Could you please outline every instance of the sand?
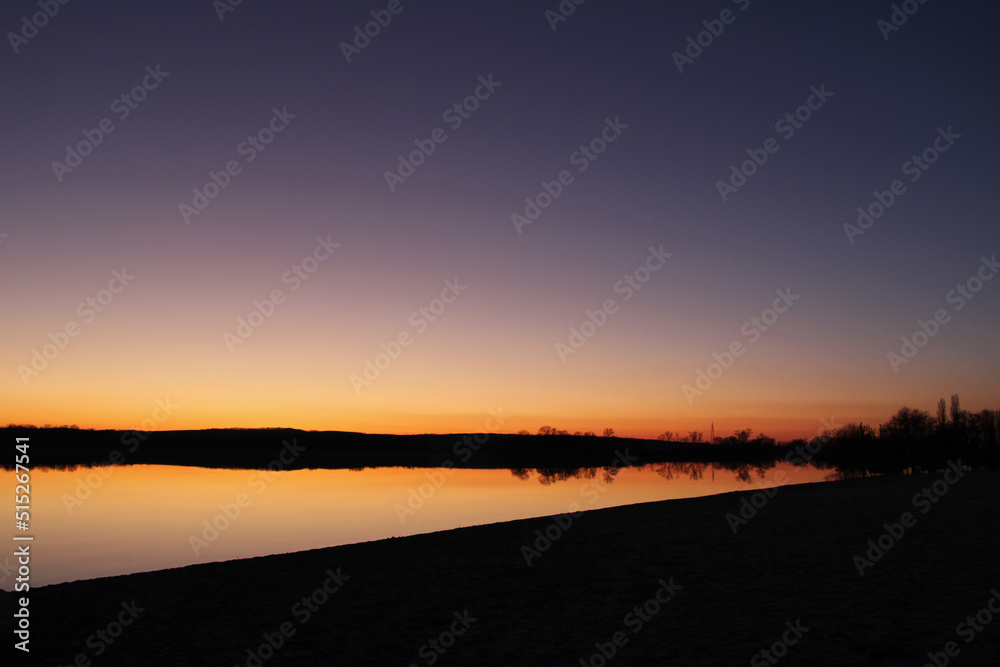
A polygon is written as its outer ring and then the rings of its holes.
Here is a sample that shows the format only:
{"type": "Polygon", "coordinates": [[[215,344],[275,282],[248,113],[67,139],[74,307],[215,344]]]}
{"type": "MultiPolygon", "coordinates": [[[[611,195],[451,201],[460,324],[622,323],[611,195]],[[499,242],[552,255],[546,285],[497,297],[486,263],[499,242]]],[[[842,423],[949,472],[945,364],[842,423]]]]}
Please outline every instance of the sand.
{"type": "Polygon", "coordinates": [[[938,482],[938,503],[913,497],[944,475],[874,478],[785,487],[768,499],[759,491],[644,504],[586,512],[561,529],[551,518],[530,519],[375,542],[50,586],[31,591],[32,664],[69,665],[80,655],[98,665],[742,665],[924,665],[930,652],[954,665],[1000,665],[1000,617],[976,630],[960,623],[984,609],[1000,584],[1000,472],[968,472],[954,484],[938,482]],[[890,548],[860,574],[855,559],[907,511],[914,518],[890,548]],[[739,513],[742,502],[768,501],[734,534],[726,515],[739,513]],[[545,529],[556,539],[527,564],[522,545],[532,546],[545,529]],[[264,635],[281,647],[271,651],[264,635]]]}

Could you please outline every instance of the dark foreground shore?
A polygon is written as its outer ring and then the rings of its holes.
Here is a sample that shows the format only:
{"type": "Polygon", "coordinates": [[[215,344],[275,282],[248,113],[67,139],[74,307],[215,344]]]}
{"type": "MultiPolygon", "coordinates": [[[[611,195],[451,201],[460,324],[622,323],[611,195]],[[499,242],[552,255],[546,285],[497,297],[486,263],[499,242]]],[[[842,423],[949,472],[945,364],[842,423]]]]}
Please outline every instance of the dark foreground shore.
{"type": "MultiPolygon", "coordinates": [[[[1000,665],[1000,612],[1000,565],[1000,472],[857,479],[781,488],[770,498],[760,491],[638,505],[584,513],[572,519],[539,518],[347,546],[44,587],[31,592],[31,661],[18,652],[14,664],[77,665],[253,665],[907,665],[942,664],[1000,665]],[[746,500],[763,506],[745,524],[735,522],[746,500]],[[866,552],[880,538],[886,553],[866,552]],[[536,530],[555,539],[548,545],[536,530]]],[[[5,613],[6,641],[12,642],[11,613],[5,613]]],[[[14,594],[4,593],[5,609],[14,609],[14,594]]]]}

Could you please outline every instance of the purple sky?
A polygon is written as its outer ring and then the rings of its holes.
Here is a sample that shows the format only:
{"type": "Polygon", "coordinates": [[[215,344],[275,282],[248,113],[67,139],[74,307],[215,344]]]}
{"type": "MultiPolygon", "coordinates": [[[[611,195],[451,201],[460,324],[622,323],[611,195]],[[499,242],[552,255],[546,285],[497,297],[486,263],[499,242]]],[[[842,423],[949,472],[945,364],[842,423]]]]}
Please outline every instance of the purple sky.
{"type": "Polygon", "coordinates": [[[823,419],[883,421],[902,404],[931,410],[938,397],[960,392],[967,409],[1000,407],[997,331],[1000,289],[991,260],[1000,250],[997,220],[998,8],[990,3],[927,3],[891,31],[892,3],[636,2],[586,2],[551,27],[559,2],[245,2],[220,16],[212,3],[70,2],[42,21],[38,2],[17,1],[0,8],[2,79],[0,266],[4,323],[0,401],[4,421],[133,427],[167,395],[180,404],[170,426],[274,425],[376,431],[479,430],[497,405],[512,415],[501,430],[535,429],[544,422],[572,430],[614,426],[623,434],[752,427],[778,435],[813,435],[823,419]],[[373,14],[392,19],[361,49],[343,49],[373,14]],[[183,213],[214,174],[224,185],[197,215],[183,213]],[[865,229],[844,229],[879,197],[890,206],[865,229]],[[937,315],[937,329],[904,362],[904,343],[937,315]],[[527,198],[550,204],[529,224],[515,224],[512,214],[526,215],[527,198]],[[398,163],[421,145],[434,148],[411,173],[398,163]],[[67,170],[67,147],[81,144],[88,155],[67,170]],[[238,327],[256,311],[262,323],[243,338],[238,327]],[[670,257],[650,272],[649,255],[661,247],[670,257]],[[116,294],[112,271],[136,275],[116,294]],[[780,314],[775,290],[798,297],[780,314]],[[454,280],[468,289],[435,304],[454,280]],[[281,303],[263,303],[278,289],[281,303]]]}

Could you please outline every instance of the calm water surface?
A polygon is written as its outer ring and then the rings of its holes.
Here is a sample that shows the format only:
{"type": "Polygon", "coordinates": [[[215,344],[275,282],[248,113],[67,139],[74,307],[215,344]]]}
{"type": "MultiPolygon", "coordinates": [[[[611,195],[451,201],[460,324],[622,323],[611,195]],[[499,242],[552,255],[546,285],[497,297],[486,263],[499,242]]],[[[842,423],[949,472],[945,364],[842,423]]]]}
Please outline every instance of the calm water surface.
{"type": "MultiPolygon", "coordinates": [[[[778,479],[792,484],[822,481],[831,474],[828,470],[780,464],[770,469],[736,472],[689,464],[655,464],[621,469],[608,482],[605,469],[571,476],[545,475],[537,471],[374,468],[359,470],[301,470],[276,472],[150,465],[63,470],[39,469],[31,472],[31,492],[32,586],[317,548],[565,512],[575,503],[582,509],[596,509],[650,501],[684,498],[780,485],[778,479]]],[[[0,557],[0,589],[12,590],[15,564],[11,549],[0,557]]],[[[3,471],[4,488],[14,491],[14,472],[3,471]]]]}

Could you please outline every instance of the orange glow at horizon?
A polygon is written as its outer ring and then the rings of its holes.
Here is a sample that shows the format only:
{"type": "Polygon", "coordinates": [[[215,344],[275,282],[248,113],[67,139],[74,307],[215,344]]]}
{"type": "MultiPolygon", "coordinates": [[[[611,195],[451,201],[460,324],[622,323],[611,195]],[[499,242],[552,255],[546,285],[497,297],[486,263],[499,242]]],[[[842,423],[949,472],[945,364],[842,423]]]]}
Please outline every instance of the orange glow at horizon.
{"type": "MultiPolygon", "coordinates": [[[[604,331],[564,365],[549,347],[533,342],[562,336],[558,328],[537,330],[527,343],[516,323],[449,321],[450,310],[366,386],[351,384],[380,349],[371,339],[371,323],[351,322],[320,336],[328,324],[311,309],[288,305],[281,318],[266,323],[232,355],[226,350],[220,334],[232,326],[228,315],[206,307],[189,315],[192,325],[177,323],[137,302],[129,319],[110,310],[25,385],[13,369],[0,384],[0,423],[75,425],[85,428],[169,430],[236,427],[275,427],[405,434],[489,431],[490,409],[509,416],[495,431],[511,433],[524,429],[534,434],[544,424],[572,432],[614,429],[618,436],[654,438],[668,429],[682,435],[698,430],[708,440],[713,421],[717,437],[745,428],[780,439],[816,436],[829,423],[884,423],[903,404],[933,412],[937,399],[960,392],[965,409],[996,408],[995,380],[987,368],[972,369],[959,388],[939,381],[948,371],[932,359],[913,371],[902,386],[893,373],[862,375],[815,357],[814,351],[780,330],[748,352],[705,392],[687,401],[681,387],[692,384],[706,359],[676,352],[697,345],[688,339],[634,351],[625,344],[628,332],[604,331]],[[177,405],[166,416],[159,402],[177,405]],[[503,354],[484,355],[482,350],[503,350],[503,354]]],[[[17,364],[27,363],[39,342],[34,328],[12,328],[17,364]]],[[[391,340],[401,324],[390,319],[379,327],[375,340],[391,340]]]]}
{"type": "MultiPolygon", "coordinates": [[[[614,428],[616,436],[654,439],[668,429],[683,438],[691,431],[699,431],[707,441],[714,421],[715,436],[727,436],[740,429],[751,428],[755,434],[764,433],[780,440],[820,435],[826,428],[859,421],[874,425],[887,421],[899,406],[888,405],[835,404],[831,406],[782,404],[763,410],[741,403],[734,403],[727,409],[698,409],[682,416],[651,416],[639,410],[600,411],[600,400],[578,411],[563,410],[561,405],[548,412],[517,402],[482,403],[482,410],[463,413],[433,410],[425,412],[414,408],[356,409],[337,413],[326,409],[313,397],[307,395],[296,399],[287,395],[279,405],[267,398],[247,399],[223,408],[209,398],[191,400],[177,393],[142,396],[136,394],[125,400],[110,401],[94,391],[84,399],[64,397],[61,405],[57,396],[40,404],[28,403],[22,395],[0,396],[5,408],[1,423],[36,425],[76,425],[81,428],[127,430],[193,430],[215,428],[294,428],[303,430],[401,434],[489,432],[514,433],[523,429],[535,434],[540,426],[547,425],[574,433],[592,431],[600,435],[606,427],[614,428]],[[499,414],[505,419],[498,428],[489,416],[499,414]],[[171,406],[169,415],[163,406],[171,406]]],[[[918,406],[931,411],[933,405],[918,406]]]]}
{"type": "Polygon", "coordinates": [[[740,429],[751,428],[755,434],[764,433],[780,440],[821,435],[827,427],[859,422],[875,425],[886,422],[898,407],[851,405],[821,413],[819,407],[800,407],[797,411],[776,409],[756,412],[743,405],[733,405],[728,417],[714,418],[703,409],[696,415],[661,418],[625,413],[615,417],[594,416],[596,409],[578,413],[515,413],[510,404],[484,405],[482,412],[467,414],[420,413],[416,411],[360,410],[332,417],[308,404],[281,409],[264,401],[211,411],[189,407],[173,395],[136,400],[126,416],[98,398],[87,402],[73,401],[73,405],[60,409],[51,403],[40,406],[24,405],[15,396],[3,402],[8,411],[1,422],[41,426],[75,425],[85,429],[140,430],[193,430],[219,428],[292,428],[310,431],[337,431],[391,434],[517,432],[524,429],[533,434],[544,424],[574,433],[591,431],[600,435],[606,427],[614,428],[615,436],[654,439],[668,429],[682,439],[692,431],[699,431],[707,441],[714,423],[715,436],[727,436],[740,429]],[[500,427],[491,429],[490,410],[508,417],[500,427]],[[177,405],[174,412],[161,421],[156,418],[166,415],[160,404],[177,405]]]}

